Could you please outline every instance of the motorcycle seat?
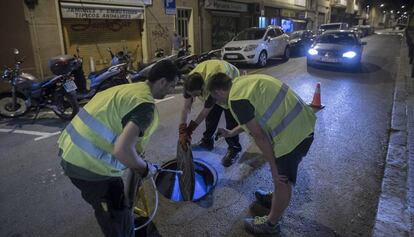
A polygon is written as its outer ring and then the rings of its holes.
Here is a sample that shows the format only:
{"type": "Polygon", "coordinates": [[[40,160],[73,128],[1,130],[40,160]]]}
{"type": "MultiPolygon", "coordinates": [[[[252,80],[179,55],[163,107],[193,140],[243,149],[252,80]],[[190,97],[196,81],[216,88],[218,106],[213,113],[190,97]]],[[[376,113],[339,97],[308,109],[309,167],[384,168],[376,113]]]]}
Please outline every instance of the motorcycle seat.
{"type": "Polygon", "coordinates": [[[91,72],[88,77],[90,78],[94,77],[98,77],[99,76],[107,71],[109,67],[107,67],[99,71],[95,72],[91,72]]]}

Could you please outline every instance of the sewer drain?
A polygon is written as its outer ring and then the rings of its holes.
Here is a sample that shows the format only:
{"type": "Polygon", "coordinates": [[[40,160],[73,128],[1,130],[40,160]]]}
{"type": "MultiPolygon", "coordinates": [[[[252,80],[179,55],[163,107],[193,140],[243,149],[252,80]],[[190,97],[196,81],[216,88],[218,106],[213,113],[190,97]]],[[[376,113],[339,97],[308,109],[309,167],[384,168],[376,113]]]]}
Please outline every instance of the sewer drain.
{"type": "MultiPolygon", "coordinates": [[[[217,181],[217,173],[214,168],[210,166],[203,161],[194,158],[195,174],[195,189],[192,201],[198,201],[212,191],[217,181]]],[[[160,172],[155,178],[156,185],[159,192],[165,197],[175,202],[179,202],[184,201],[180,190],[179,183],[179,175],[169,172],[160,172]]],[[[168,162],[161,167],[166,169],[177,170],[177,162],[175,159],[168,162]]]]}

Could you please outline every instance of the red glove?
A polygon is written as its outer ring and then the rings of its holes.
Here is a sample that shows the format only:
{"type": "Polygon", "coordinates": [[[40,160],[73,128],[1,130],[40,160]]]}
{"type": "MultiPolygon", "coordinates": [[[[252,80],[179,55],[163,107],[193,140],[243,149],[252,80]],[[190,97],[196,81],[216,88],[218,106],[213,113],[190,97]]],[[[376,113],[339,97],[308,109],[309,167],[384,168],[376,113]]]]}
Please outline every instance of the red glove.
{"type": "Polygon", "coordinates": [[[198,126],[198,125],[195,121],[191,120],[187,128],[186,127],[186,132],[191,142],[191,137],[193,132],[198,126]]]}
{"type": "Polygon", "coordinates": [[[187,131],[187,127],[186,123],[183,123],[179,125],[179,142],[181,146],[184,151],[187,151],[188,147],[189,143],[190,145],[191,138],[188,136],[187,131]]]}

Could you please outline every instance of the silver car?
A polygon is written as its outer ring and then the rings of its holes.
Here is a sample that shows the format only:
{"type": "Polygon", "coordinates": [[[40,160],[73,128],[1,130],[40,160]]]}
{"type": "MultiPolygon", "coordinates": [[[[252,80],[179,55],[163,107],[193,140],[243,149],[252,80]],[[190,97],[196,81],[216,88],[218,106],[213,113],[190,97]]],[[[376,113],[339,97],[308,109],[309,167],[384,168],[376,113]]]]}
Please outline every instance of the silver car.
{"type": "Polygon", "coordinates": [[[361,60],[363,50],[363,46],[366,45],[366,42],[361,42],[354,32],[349,30],[337,30],[333,31],[327,31],[318,37],[314,43],[310,48],[307,53],[307,65],[310,66],[319,65],[342,66],[355,68],[359,68],[361,60]]]}

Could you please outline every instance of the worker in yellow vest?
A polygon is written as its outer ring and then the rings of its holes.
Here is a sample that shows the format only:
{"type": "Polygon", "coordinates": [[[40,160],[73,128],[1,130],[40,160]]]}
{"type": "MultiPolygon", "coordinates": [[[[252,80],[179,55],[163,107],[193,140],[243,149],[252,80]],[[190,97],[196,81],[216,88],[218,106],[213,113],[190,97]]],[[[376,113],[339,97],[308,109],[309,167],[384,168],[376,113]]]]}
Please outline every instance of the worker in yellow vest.
{"type": "Polygon", "coordinates": [[[58,142],[60,150],[61,165],[65,173],[71,181],[81,192],[82,198],[94,208],[96,219],[106,237],[134,237],[134,223],[132,207],[127,205],[124,193],[124,185],[121,177],[125,169],[129,168],[141,175],[142,178],[152,177],[157,171],[156,167],[143,159],[144,147],[158,126],[159,118],[154,99],[162,99],[176,85],[178,70],[172,61],[164,60],[157,63],[151,70],[147,81],[131,84],[122,85],[111,88],[99,93],[75,116],[62,133],[58,142]]]}
{"type": "Polygon", "coordinates": [[[259,203],[271,209],[268,216],[244,219],[245,228],[251,233],[259,235],[276,234],[280,232],[279,221],[284,211],[288,206],[291,198],[292,188],[296,181],[298,166],[302,159],[307,153],[313,141],[313,136],[316,118],[311,108],[304,103],[284,82],[267,75],[251,75],[239,77],[232,81],[226,74],[221,73],[213,76],[209,82],[208,89],[215,100],[220,103],[226,103],[240,126],[231,130],[219,128],[218,133],[224,137],[230,137],[245,131],[250,134],[270,165],[274,187],[274,191],[267,193],[260,190],[255,192],[256,197],[259,203]]]}
{"type": "MultiPolygon", "coordinates": [[[[205,61],[196,66],[189,74],[188,78],[184,81],[184,96],[185,100],[181,116],[179,131],[179,140],[184,150],[186,150],[188,145],[191,141],[191,136],[193,132],[205,118],[206,129],[201,140],[197,145],[197,146],[210,151],[214,148],[214,144],[213,135],[217,128],[222,112],[224,111],[227,129],[232,129],[238,125],[226,105],[221,105],[216,103],[207,90],[207,85],[212,75],[219,72],[224,73],[232,79],[240,75],[239,70],[233,65],[225,61],[213,59],[205,61]],[[193,102],[196,97],[197,97],[204,102],[204,107],[195,119],[190,121],[187,127],[187,117],[193,102]]],[[[238,135],[226,138],[226,141],[228,145],[228,151],[222,159],[223,166],[227,167],[232,165],[237,159],[242,148],[240,144],[238,135]]]]}

